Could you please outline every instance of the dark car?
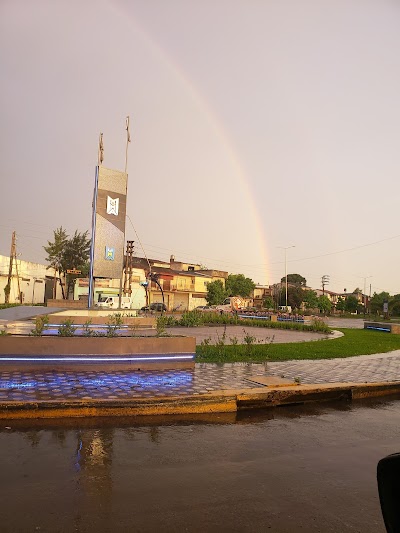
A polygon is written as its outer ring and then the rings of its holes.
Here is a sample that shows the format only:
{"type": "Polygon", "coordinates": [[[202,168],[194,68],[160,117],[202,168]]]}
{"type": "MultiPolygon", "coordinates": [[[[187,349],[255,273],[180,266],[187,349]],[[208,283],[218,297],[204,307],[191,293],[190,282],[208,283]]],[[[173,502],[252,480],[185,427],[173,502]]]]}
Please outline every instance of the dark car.
{"type": "Polygon", "coordinates": [[[161,302],[154,302],[150,304],[150,308],[149,306],[145,306],[141,308],[141,311],[154,311],[158,312],[167,311],[167,308],[165,304],[161,302]]]}

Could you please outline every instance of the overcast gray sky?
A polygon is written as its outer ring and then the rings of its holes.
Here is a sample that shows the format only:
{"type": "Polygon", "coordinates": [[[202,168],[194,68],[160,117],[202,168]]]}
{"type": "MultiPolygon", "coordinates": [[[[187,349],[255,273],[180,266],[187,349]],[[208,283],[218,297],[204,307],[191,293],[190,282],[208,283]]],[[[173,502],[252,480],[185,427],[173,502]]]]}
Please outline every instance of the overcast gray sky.
{"type": "MultiPolygon", "coordinates": [[[[322,275],[330,275],[330,290],[352,290],[356,287],[400,293],[400,3],[396,0],[109,0],[0,0],[1,193],[0,254],[9,255],[12,230],[17,231],[20,258],[43,263],[45,255],[42,247],[52,236],[52,230],[62,225],[69,231],[90,229],[91,205],[99,131],[104,132],[105,166],[124,170],[125,116],[130,114],[132,143],[129,148],[128,213],[150,258],[176,258],[251,276],[257,283],[276,283],[284,274],[284,251],[281,247],[296,245],[287,251],[288,271],[302,274],[311,286],[319,287],[322,275]]],[[[129,219],[126,238],[137,240],[129,219]]]]}

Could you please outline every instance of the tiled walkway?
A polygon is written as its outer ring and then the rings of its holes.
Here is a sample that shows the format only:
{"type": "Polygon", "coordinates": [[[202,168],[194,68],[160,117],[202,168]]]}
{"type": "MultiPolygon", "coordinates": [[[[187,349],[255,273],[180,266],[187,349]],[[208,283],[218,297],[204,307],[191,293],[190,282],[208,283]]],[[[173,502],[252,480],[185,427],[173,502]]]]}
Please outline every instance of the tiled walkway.
{"type": "Polygon", "coordinates": [[[400,381],[400,350],[387,354],[381,354],[351,358],[330,360],[306,361],[260,364],[235,363],[222,365],[216,364],[197,364],[194,370],[169,371],[113,372],[38,372],[34,373],[16,372],[1,372],[0,377],[0,401],[11,402],[54,400],[82,400],[89,399],[116,400],[202,394],[221,390],[238,389],[242,390],[261,387],[251,380],[251,376],[257,375],[278,376],[292,379],[299,378],[301,383],[370,382],[400,381]]]}
{"type": "Polygon", "coordinates": [[[148,398],[164,396],[195,395],[226,389],[254,388],[260,386],[245,379],[257,373],[264,374],[265,370],[264,365],[226,365],[222,366],[212,365],[197,365],[195,370],[159,371],[149,371],[131,372],[127,371],[111,372],[14,372],[1,372],[0,377],[0,401],[28,401],[88,399],[109,399],[148,398]]]}
{"type": "Polygon", "coordinates": [[[394,381],[400,381],[400,350],[385,354],[377,354],[366,356],[351,357],[342,359],[294,361],[268,364],[268,374],[276,376],[284,376],[288,378],[300,378],[301,383],[320,383],[349,382],[366,383],[394,381]]]}

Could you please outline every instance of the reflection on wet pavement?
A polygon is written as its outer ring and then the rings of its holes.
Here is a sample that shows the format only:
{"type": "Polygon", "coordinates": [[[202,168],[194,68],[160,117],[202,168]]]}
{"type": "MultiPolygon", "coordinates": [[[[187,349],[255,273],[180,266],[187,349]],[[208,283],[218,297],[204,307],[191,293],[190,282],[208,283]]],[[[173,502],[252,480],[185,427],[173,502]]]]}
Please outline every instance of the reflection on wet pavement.
{"type": "Polygon", "coordinates": [[[61,371],[53,372],[22,372],[16,371],[4,372],[0,373],[0,401],[70,400],[77,399],[118,399],[205,394],[210,392],[229,389],[254,388],[260,386],[245,379],[252,375],[265,373],[265,364],[232,365],[229,372],[224,365],[208,365],[208,370],[198,367],[194,370],[156,371],[74,372],[61,371]]]}
{"type": "Polygon", "coordinates": [[[1,532],[8,533],[31,531],[96,533],[135,531],[145,532],[206,531],[273,531],[279,533],[297,531],[383,533],[384,529],[380,513],[375,476],[377,461],[386,454],[397,451],[400,434],[393,422],[400,415],[400,402],[391,400],[364,400],[356,404],[343,402],[242,413],[178,417],[98,419],[14,421],[0,427],[0,442],[2,503],[1,532]]]}

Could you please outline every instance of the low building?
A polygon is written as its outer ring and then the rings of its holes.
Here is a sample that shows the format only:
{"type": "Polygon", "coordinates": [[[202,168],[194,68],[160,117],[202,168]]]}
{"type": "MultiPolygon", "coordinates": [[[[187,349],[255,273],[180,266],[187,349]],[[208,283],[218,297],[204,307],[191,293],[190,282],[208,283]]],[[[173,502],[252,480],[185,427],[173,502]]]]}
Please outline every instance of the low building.
{"type": "MultiPolygon", "coordinates": [[[[10,283],[9,303],[38,304],[43,304],[49,299],[53,299],[55,285],[57,298],[62,298],[62,291],[61,284],[65,282],[61,279],[54,270],[46,265],[26,261],[19,259],[13,261],[10,283]]],[[[5,303],[5,289],[8,283],[10,262],[10,257],[0,255],[0,303],[5,303]]]]}
{"type": "Polygon", "coordinates": [[[269,286],[265,285],[256,285],[252,292],[253,306],[258,308],[262,308],[264,300],[268,297],[273,298],[273,288],[269,286]]]}
{"type": "Polygon", "coordinates": [[[176,261],[174,256],[171,256],[169,264],[164,262],[152,259],[133,257],[132,261],[134,268],[142,268],[147,279],[152,274],[153,280],[148,288],[148,299],[152,302],[162,302],[164,297],[164,302],[169,311],[178,311],[191,310],[201,305],[206,305],[207,287],[208,283],[218,280],[220,280],[224,283],[229,274],[224,271],[208,269],[203,269],[201,265],[176,261]]]}

